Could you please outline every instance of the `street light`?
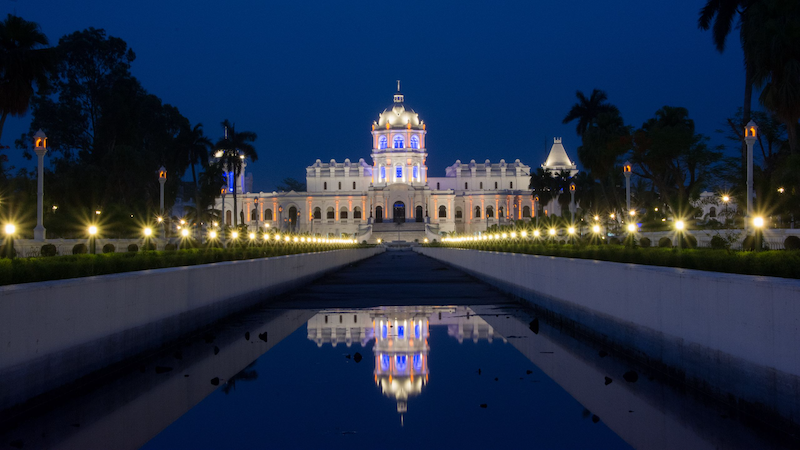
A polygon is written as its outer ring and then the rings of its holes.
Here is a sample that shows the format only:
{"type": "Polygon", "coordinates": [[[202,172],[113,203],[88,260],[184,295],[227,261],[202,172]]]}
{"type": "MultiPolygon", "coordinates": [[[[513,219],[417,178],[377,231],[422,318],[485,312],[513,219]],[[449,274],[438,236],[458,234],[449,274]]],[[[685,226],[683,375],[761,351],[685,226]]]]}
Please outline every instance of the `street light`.
{"type": "Polygon", "coordinates": [[[146,238],[148,238],[152,236],[152,229],[148,227],[146,227],[145,229],[144,227],[143,233],[146,238]]]}
{"type": "Polygon", "coordinates": [[[44,178],[43,167],[43,160],[44,156],[47,151],[47,138],[43,131],[40,128],[34,135],[35,151],[38,163],[37,190],[37,224],[34,230],[34,239],[40,241],[44,240],[46,236],[46,231],[43,225],[43,182],[44,178]]]}
{"type": "Polygon", "coordinates": [[[755,251],[760,251],[763,244],[762,245],[763,238],[763,234],[762,230],[764,226],[764,220],[762,216],[758,216],[753,219],[753,225],[755,228],[754,245],[755,251]]]}
{"type": "Polygon", "coordinates": [[[16,225],[8,223],[4,227],[4,231],[6,235],[6,258],[13,259],[15,255],[14,244],[14,236],[16,232],[16,225]]]}
{"type": "Polygon", "coordinates": [[[747,182],[746,204],[747,208],[747,219],[751,219],[753,212],[753,146],[757,137],[757,125],[751,119],[746,126],[744,131],[745,141],[747,149],[747,166],[746,170],[747,182]]]}
{"type": "Polygon", "coordinates": [[[685,228],[685,224],[683,220],[677,220],[675,223],[675,228],[677,232],[677,246],[679,250],[681,249],[682,241],[682,237],[683,231],[685,228]]]}
{"type": "Polygon", "coordinates": [[[96,251],[96,236],[98,232],[98,230],[97,226],[93,225],[92,225],[88,228],[90,247],[90,253],[95,255],[96,251]]]}
{"type": "Polygon", "coordinates": [[[626,201],[627,209],[631,211],[630,188],[630,180],[632,172],[632,167],[630,162],[626,161],[623,166],[623,173],[626,179],[626,201]]]}

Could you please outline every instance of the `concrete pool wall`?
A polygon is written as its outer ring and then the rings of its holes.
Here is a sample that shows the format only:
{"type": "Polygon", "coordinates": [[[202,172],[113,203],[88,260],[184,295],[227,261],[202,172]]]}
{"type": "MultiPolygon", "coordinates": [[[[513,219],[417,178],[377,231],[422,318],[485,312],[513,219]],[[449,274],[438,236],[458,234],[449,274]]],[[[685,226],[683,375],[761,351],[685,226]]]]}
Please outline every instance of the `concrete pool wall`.
{"type": "Polygon", "coordinates": [[[353,249],[133,272],[119,274],[0,287],[0,411],[144,351],[154,349],[171,340],[201,328],[224,317],[304,284],[329,272],[384,251],[382,246],[364,249],[353,249]]]}
{"type": "Polygon", "coordinates": [[[665,352],[674,351],[652,342],[663,339],[677,345],[682,358],[691,353],[694,358],[715,358],[721,361],[732,358],[797,377],[800,373],[800,280],[709,272],[695,270],[544,256],[446,248],[417,247],[413,250],[463,270],[517,297],[554,309],[557,313],[578,321],[596,318],[618,324],[617,336],[635,346],[649,357],[671,359],[665,352]]]}

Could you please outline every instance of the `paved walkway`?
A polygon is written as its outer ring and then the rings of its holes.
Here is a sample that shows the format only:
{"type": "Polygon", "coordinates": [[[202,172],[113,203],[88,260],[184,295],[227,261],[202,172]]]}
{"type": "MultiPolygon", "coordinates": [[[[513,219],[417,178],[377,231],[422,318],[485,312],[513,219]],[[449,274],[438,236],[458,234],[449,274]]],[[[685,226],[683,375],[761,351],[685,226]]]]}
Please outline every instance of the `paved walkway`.
{"type": "Polygon", "coordinates": [[[510,299],[490,286],[471,277],[463,272],[411,251],[387,251],[330,274],[291,294],[274,305],[278,308],[357,308],[404,305],[454,305],[499,304],[512,303],[510,299]]]}

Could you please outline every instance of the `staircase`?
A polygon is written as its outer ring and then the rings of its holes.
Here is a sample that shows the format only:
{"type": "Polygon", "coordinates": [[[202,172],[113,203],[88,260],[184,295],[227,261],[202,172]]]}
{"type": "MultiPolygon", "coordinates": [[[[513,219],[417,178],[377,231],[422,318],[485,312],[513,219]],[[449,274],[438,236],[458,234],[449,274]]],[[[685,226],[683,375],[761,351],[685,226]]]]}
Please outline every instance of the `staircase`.
{"type": "Polygon", "coordinates": [[[372,233],[369,242],[376,243],[378,239],[387,243],[398,241],[413,242],[416,240],[423,242],[425,235],[425,223],[421,222],[407,222],[401,223],[386,222],[382,223],[372,223],[372,233]]]}

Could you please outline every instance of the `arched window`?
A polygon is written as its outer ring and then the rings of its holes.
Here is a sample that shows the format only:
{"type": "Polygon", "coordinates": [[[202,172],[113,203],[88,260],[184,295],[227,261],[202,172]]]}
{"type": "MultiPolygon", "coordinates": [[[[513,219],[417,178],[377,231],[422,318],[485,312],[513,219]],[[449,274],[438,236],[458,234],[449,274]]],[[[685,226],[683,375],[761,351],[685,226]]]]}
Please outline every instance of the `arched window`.
{"type": "Polygon", "coordinates": [[[530,218],[531,216],[531,211],[529,206],[524,206],[523,209],[522,214],[523,218],[530,218]]]}
{"type": "Polygon", "coordinates": [[[463,217],[463,212],[461,208],[460,207],[456,207],[455,214],[455,219],[462,219],[463,217]]]}
{"type": "Polygon", "coordinates": [[[250,218],[251,221],[255,221],[258,220],[258,210],[255,208],[254,207],[251,211],[250,218]]]}
{"type": "Polygon", "coordinates": [[[357,189],[356,188],[356,182],[354,181],[352,182],[353,190],[357,189]]]}
{"type": "Polygon", "coordinates": [[[439,218],[446,218],[447,216],[446,211],[446,207],[443,205],[442,204],[439,208],[438,215],[439,218]]]}
{"type": "Polygon", "coordinates": [[[386,170],[385,166],[381,166],[380,169],[380,178],[381,180],[385,180],[386,176],[386,170]]]}
{"type": "Polygon", "coordinates": [[[510,189],[513,189],[513,182],[510,182],[510,189]]]}
{"type": "Polygon", "coordinates": [[[328,207],[326,211],[326,215],[327,219],[335,219],[335,212],[333,207],[328,207]]]}
{"type": "Polygon", "coordinates": [[[717,215],[715,206],[710,208],[709,217],[715,218],[717,215]]]}
{"type": "Polygon", "coordinates": [[[494,188],[497,189],[498,189],[498,184],[496,181],[494,184],[494,188]]]}
{"type": "Polygon", "coordinates": [[[468,184],[469,183],[465,182],[464,189],[467,190],[468,188],[468,184]]]}
{"type": "Polygon", "coordinates": [[[362,212],[360,208],[361,207],[355,207],[353,211],[353,218],[356,219],[361,219],[362,217],[362,212]]]}
{"type": "Polygon", "coordinates": [[[226,220],[225,218],[226,224],[230,225],[232,221],[232,212],[229,210],[227,210],[226,213],[226,220]]]}
{"type": "Polygon", "coordinates": [[[481,216],[481,210],[480,206],[476,206],[475,208],[475,212],[474,217],[476,218],[480,218],[481,216]]]}
{"type": "Polygon", "coordinates": [[[414,167],[413,165],[413,177],[414,179],[418,179],[419,177],[419,166],[415,165],[414,167]]]}
{"type": "Polygon", "coordinates": [[[494,218],[494,211],[493,207],[490,206],[486,208],[486,217],[489,218],[494,218]]]}
{"type": "Polygon", "coordinates": [[[398,181],[399,180],[403,178],[403,170],[402,166],[397,165],[395,169],[395,177],[398,181]]]}
{"type": "Polygon", "coordinates": [[[321,219],[321,210],[319,207],[315,207],[313,213],[313,218],[316,219],[321,219]]]}
{"type": "Polygon", "coordinates": [[[441,183],[437,182],[437,190],[440,190],[440,184],[441,183]]]}
{"type": "Polygon", "coordinates": [[[388,144],[388,140],[386,136],[384,135],[383,135],[379,137],[379,148],[382,149],[386,149],[388,144]]]}
{"type": "Polygon", "coordinates": [[[272,221],[273,219],[273,213],[271,209],[265,209],[264,214],[264,220],[267,221],[272,221]]]}
{"type": "Polygon", "coordinates": [[[479,189],[483,189],[483,182],[480,182],[479,187],[479,189]]]}
{"type": "Polygon", "coordinates": [[[503,218],[505,217],[504,212],[504,207],[500,206],[498,210],[498,218],[503,218]]]}
{"type": "Polygon", "coordinates": [[[404,148],[404,138],[400,135],[396,135],[393,140],[393,147],[396,148],[404,148]]]}
{"type": "Polygon", "coordinates": [[[419,147],[419,140],[417,136],[415,135],[411,137],[410,141],[410,145],[412,149],[418,149],[419,147]]]}
{"type": "Polygon", "coordinates": [[[376,222],[381,223],[383,220],[383,210],[382,206],[376,206],[375,210],[376,222]]]}
{"type": "Polygon", "coordinates": [[[323,185],[323,189],[326,190],[327,190],[327,182],[324,182],[323,185]]]}
{"type": "Polygon", "coordinates": [[[338,189],[341,190],[342,188],[341,186],[341,182],[338,182],[338,189]]]}
{"type": "Polygon", "coordinates": [[[340,216],[339,214],[340,219],[347,219],[348,217],[348,211],[346,207],[343,207],[340,212],[340,216]]]}

